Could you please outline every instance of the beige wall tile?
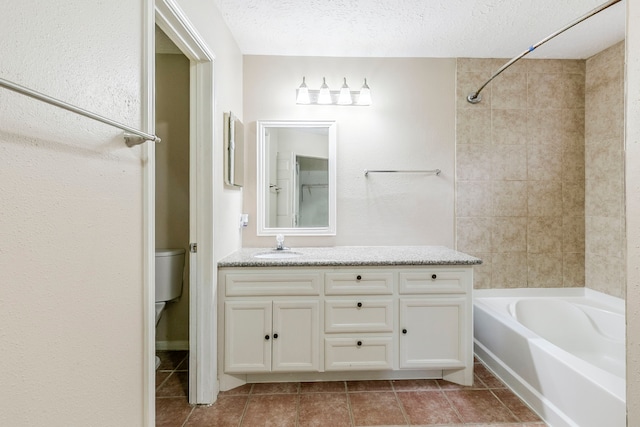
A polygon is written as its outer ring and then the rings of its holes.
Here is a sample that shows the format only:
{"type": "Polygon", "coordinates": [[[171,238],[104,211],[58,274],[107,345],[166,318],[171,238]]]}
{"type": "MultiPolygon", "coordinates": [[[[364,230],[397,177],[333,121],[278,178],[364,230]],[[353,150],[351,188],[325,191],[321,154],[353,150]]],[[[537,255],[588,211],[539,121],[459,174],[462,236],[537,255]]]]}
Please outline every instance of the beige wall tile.
{"type": "Polygon", "coordinates": [[[457,249],[464,252],[491,252],[491,236],[492,218],[458,218],[456,224],[457,249]]]}
{"type": "Polygon", "coordinates": [[[529,217],[527,223],[527,251],[529,254],[534,253],[554,253],[558,254],[562,252],[563,221],[561,217],[529,217]]]}
{"type": "Polygon", "coordinates": [[[492,174],[492,146],[481,144],[461,144],[456,146],[456,172],[458,180],[486,180],[490,178],[492,174]]]}
{"type": "Polygon", "coordinates": [[[487,109],[458,109],[457,113],[456,136],[457,144],[491,144],[491,110],[487,109]]]}
{"type": "Polygon", "coordinates": [[[584,76],[586,72],[586,60],[562,60],[562,72],[564,73],[579,74],[584,76]]]}
{"type": "Polygon", "coordinates": [[[624,263],[621,258],[609,257],[605,258],[601,256],[587,252],[585,255],[585,283],[589,288],[621,298],[626,298],[625,291],[624,276],[623,272],[624,268],[624,263]]]}
{"type": "Polygon", "coordinates": [[[585,183],[585,216],[598,216],[619,217],[623,215],[622,197],[623,185],[619,180],[610,180],[606,176],[590,178],[588,174],[585,183]]]}
{"type": "Polygon", "coordinates": [[[491,139],[493,144],[523,145],[527,143],[528,132],[527,127],[527,110],[523,109],[491,109],[491,139]]]}
{"type": "Polygon", "coordinates": [[[527,248],[527,217],[494,217],[493,220],[491,237],[493,253],[526,252],[527,248]]]}
{"type": "Polygon", "coordinates": [[[565,182],[583,183],[585,178],[585,148],[583,144],[582,146],[575,146],[569,147],[565,146],[562,156],[562,180],[565,182]]]}
{"type": "Polygon", "coordinates": [[[494,145],[492,156],[492,172],[491,177],[495,180],[527,180],[527,152],[521,146],[515,145],[494,145]]]}
{"type": "Polygon", "coordinates": [[[527,257],[528,265],[528,282],[530,287],[562,287],[563,279],[563,275],[562,270],[563,266],[562,257],[552,253],[529,253],[527,257]]]}
{"type": "Polygon", "coordinates": [[[496,253],[492,254],[492,274],[491,283],[493,288],[518,288],[527,287],[527,256],[526,252],[520,252],[516,253],[496,253]]]}
{"type": "Polygon", "coordinates": [[[492,109],[525,109],[527,106],[527,96],[521,88],[526,87],[527,75],[524,73],[516,73],[510,70],[512,72],[501,74],[499,79],[492,80],[492,109]]]}
{"type": "Polygon", "coordinates": [[[492,196],[493,194],[491,181],[458,181],[456,185],[456,212],[459,217],[490,217],[493,213],[493,209],[492,196]]]}
{"type": "Polygon", "coordinates": [[[481,93],[482,98],[482,102],[476,104],[472,104],[467,101],[467,96],[472,93],[478,90],[482,84],[484,84],[491,75],[490,72],[457,72],[456,93],[457,109],[473,108],[472,109],[491,109],[491,85],[487,86],[481,93]]]}
{"type": "Polygon", "coordinates": [[[529,216],[562,216],[562,183],[559,181],[528,181],[528,212],[529,216]]]}
{"type": "Polygon", "coordinates": [[[527,181],[492,181],[492,197],[493,203],[492,216],[527,216],[527,181]]]}
{"type": "Polygon", "coordinates": [[[585,287],[585,259],[584,252],[577,253],[563,253],[563,280],[562,287],[585,287]]]}
{"type": "Polygon", "coordinates": [[[562,73],[564,70],[564,60],[551,59],[547,59],[535,60],[530,59],[526,60],[527,68],[527,73],[541,73],[545,74],[556,73],[562,73]]]}
{"type": "Polygon", "coordinates": [[[561,146],[545,144],[547,145],[529,145],[527,148],[527,165],[528,179],[536,181],[541,180],[561,181],[563,172],[563,151],[561,146]]]}
{"type": "Polygon", "coordinates": [[[623,245],[622,222],[620,217],[606,217],[590,216],[586,218],[585,226],[590,232],[585,239],[585,251],[592,254],[600,255],[604,257],[614,257],[621,258],[623,253],[623,245]]]}
{"type": "Polygon", "coordinates": [[[562,220],[562,251],[565,253],[580,253],[584,254],[585,250],[585,218],[582,216],[565,216],[562,220]]]}
{"type": "Polygon", "coordinates": [[[563,182],[562,187],[562,204],[563,206],[562,211],[564,216],[577,216],[584,217],[585,207],[585,185],[583,181],[581,182],[563,182]]]}
{"type": "Polygon", "coordinates": [[[487,80],[491,74],[494,70],[493,61],[492,59],[472,58],[457,58],[457,73],[468,72],[483,72],[487,74],[487,80]]]}

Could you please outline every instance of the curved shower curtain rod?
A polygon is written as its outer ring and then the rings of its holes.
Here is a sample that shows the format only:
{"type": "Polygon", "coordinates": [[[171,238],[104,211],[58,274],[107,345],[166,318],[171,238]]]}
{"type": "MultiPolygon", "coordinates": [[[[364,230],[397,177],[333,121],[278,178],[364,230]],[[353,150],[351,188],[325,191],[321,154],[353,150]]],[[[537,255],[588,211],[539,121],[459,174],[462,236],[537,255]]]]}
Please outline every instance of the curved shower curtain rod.
{"type": "Polygon", "coordinates": [[[581,22],[621,1],[622,0],[611,0],[601,5],[567,25],[561,29],[553,33],[530,47],[519,55],[510,60],[491,76],[477,91],[470,93],[467,97],[467,101],[473,104],[479,103],[482,99],[480,93],[493,79],[499,75],[509,67],[526,55],[530,53],[543,44],[576,25],[581,22]]]}

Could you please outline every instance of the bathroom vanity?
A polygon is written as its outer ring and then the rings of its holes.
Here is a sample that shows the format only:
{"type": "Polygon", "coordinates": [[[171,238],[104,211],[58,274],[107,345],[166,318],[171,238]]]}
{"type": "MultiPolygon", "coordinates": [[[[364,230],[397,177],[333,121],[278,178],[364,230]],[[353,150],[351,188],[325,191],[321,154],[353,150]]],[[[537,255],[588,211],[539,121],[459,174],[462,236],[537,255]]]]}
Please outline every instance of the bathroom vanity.
{"type": "Polygon", "coordinates": [[[472,301],[473,265],[481,263],[480,259],[443,247],[353,247],[305,248],[283,251],[265,249],[243,249],[221,260],[218,265],[218,368],[221,390],[227,390],[248,382],[441,378],[464,385],[471,385],[473,380],[472,301]]]}

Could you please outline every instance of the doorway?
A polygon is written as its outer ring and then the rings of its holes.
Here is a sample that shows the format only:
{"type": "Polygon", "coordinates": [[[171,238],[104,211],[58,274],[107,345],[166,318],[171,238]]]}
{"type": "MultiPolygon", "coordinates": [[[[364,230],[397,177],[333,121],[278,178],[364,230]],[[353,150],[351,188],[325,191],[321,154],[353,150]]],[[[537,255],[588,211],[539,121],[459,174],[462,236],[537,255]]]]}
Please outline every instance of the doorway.
{"type": "MultiPolygon", "coordinates": [[[[180,143],[188,147],[188,197],[182,190],[183,208],[188,206],[188,295],[182,297],[188,308],[189,391],[189,404],[212,404],[217,396],[215,343],[213,339],[215,327],[211,305],[215,270],[213,263],[199,260],[213,260],[213,153],[211,148],[214,137],[214,57],[174,0],[155,0],[145,25],[149,40],[153,40],[156,25],[178,49],[188,62],[188,133],[186,142],[180,143]]],[[[155,386],[154,363],[155,356],[154,277],[154,262],[150,260],[147,270],[147,302],[145,336],[147,355],[145,412],[149,421],[154,419],[155,386]]],[[[155,178],[156,165],[155,150],[151,150],[145,183],[145,195],[149,208],[145,220],[148,246],[147,251],[153,253],[155,244],[155,208],[156,203],[155,178]]],[[[149,91],[147,99],[150,122],[155,122],[155,66],[149,66],[147,72],[149,91]]],[[[154,43],[148,43],[148,63],[153,65],[155,49],[154,43]]]]}

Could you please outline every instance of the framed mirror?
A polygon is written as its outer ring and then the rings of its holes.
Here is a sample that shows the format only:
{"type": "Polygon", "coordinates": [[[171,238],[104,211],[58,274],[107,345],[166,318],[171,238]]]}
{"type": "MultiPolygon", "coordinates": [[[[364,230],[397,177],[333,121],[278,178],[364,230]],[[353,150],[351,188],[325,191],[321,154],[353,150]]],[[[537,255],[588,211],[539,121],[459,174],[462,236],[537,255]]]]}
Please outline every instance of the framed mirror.
{"type": "Polygon", "coordinates": [[[257,121],[257,199],[257,235],[335,235],[336,229],[336,121],[257,121]]]}
{"type": "Polygon", "coordinates": [[[224,114],[224,172],[225,184],[234,187],[243,187],[244,165],[244,135],[242,122],[231,112],[224,114]]]}

